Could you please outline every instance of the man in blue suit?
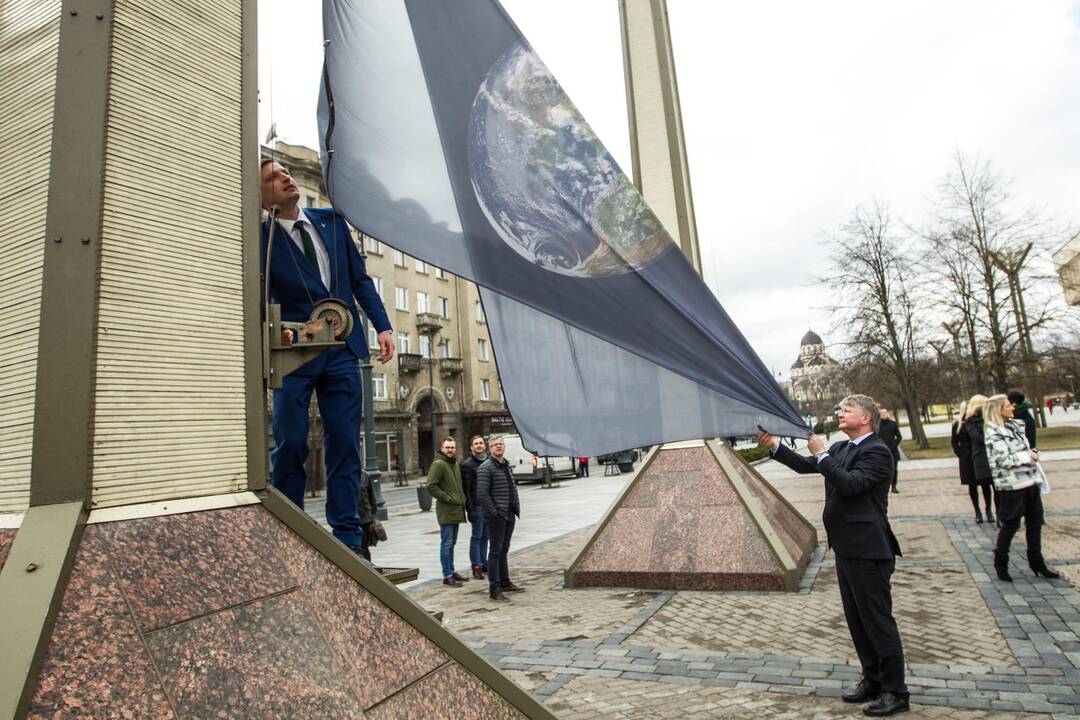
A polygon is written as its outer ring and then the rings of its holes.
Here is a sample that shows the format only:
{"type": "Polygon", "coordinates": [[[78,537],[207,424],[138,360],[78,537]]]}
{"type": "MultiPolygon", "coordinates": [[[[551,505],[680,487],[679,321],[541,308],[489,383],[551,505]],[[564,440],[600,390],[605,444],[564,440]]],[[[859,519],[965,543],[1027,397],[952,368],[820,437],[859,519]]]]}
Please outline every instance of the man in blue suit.
{"type": "Polygon", "coordinates": [[[358,359],[369,356],[368,343],[363,333],[356,305],[357,301],[377,331],[381,363],[389,362],[394,352],[392,330],[386,311],[343,218],[332,209],[299,208],[300,191],[286,169],[268,157],[260,165],[262,207],[268,211],[276,205],[278,222],[273,239],[269,239],[269,219],[262,226],[263,267],[269,242],[274,242],[269,271],[271,302],[280,304],[284,322],[306,322],[315,304],[330,297],[348,305],[355,321],[345,347],[326,352],[284,377],[282,387],[273,393],[273,429],[276,446],[272,453],[272,484],[302,509],[306,479],[304,465],[308,452],[308,409],[313,389],[316,393],[324,428],[327,475],[326,518],[336,537],[359,553],[363,536],[359,513],[360,471],[359,437],[362,414],[362,390],[358,359]]]}

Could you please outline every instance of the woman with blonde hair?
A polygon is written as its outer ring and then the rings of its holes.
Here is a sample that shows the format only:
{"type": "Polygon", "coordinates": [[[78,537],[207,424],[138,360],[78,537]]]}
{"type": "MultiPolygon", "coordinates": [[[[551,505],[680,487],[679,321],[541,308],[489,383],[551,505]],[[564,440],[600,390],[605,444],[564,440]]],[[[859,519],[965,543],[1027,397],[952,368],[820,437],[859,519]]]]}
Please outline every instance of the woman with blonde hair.
{"type": "Polygon", "coordinates": [[[999,580],[1013,582],[1008,570],[1008,559],[1011,542],[1019,527],[1020,519],[1024,518],[1028,564],[1037,576],[1053,579],[1060,576],[1047,567],[1041,551],[1041,528],[1044,522],[1039,471],[1037,467],[1038,451],[1030,448],[1023,424],[1013,419],[1014,407],[1005,395],[994,395],[987,400],[984,410],[986,452],[995,487],[999,494],[999,512],[1000,528],[994,553],[994,565],[999,580]]]}
{"type": "Polygon", "coordinates": [[[962,422],[953,431],[953,448],[960,461],[961,483],[968,486],[970,498],[975,508],[976,523],[983,523],[983,516],[979,509],[978,492],[981,486],[986,510],[986,520],[991,523],[995,522],[994,514],[991,510],[991,496],[996,502],[996,494],[992,493],[992,478],[986,455],[984,439],[984,424],[982,412],[988,397],[976,393],[965,404],[965,408],[961,410],[962,422]],[[970,473],[965,480],[965,459],[970,473]]]}

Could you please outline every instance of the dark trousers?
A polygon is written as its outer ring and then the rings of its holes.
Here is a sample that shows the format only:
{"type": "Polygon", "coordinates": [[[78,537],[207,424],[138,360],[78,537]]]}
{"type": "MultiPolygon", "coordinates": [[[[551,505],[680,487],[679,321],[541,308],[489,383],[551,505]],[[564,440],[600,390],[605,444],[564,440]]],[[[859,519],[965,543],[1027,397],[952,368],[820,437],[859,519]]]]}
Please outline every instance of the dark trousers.
{"type": "Polygon", "coordinates": [[[967,486],[972,504],[976,511],[980,510],[978,498],[979,489],[981,486],[985,508],[988,514],[991,512],[991,505],[992,487],[990,483],[985,483],[981,485],[972,484],[967,486]]]}
{"type": "Polygon", "coordinates": [[[892,487],[897,489],[898,483],[898,466],[899,458],[894,456],[893,461],[893,466],[892,487]]]}
{"type": "Polygon", "coordinates": [[[509,575],[508,554],[516,521],[512,514],[508,519],[500,517],[494,518],[484,518],[488,528],[489,542],[489,551],[487,568],[489,583],[489,589],[493,591],[499,588],[508,587],[511,583],[509,575]]]}
{"type": "Polygon", "coordinates": [[[908,690],[904,678],[904,665],[902,644],[892,610],[891,576],[895,568],[895,560],[872,560],[845,558],[836,556],[836,570],[845,617],[862,669],[864,678],[880,686],[885,691],[907,696],[908,690]]]}
{"type": "Polygon", "coordinates": [[[1035,485],[1021,490],[1000,490],[998,494],[999,498],[998,517],[1001,524],[995,549],[995,565],[1000,567],[1007,565],[1010,546],[1013,538],[1018,530],[1022,517],[1024,521],[1027,549],[1027,557],[1030,565],[1038,567],[1044,564],[1041,548],[1041,530],[1044,520],[1040,486],[1035,485]]]}
{"type": "Polygon", "coordinates": [[[351,548],[361,545],[362,535],[359,512],[360,469],[359,438],[362,407],[362,389],[357,358],[349,349],[335,348],[314,359],[283,378],[283,386],[273,392],[273,431],[276,446],[272,452],[272,484],[299,507],[303,509],[306,480],[304,464],[308,454],[308,411],[312,390],[316,392],[324,429],[325,462],[327,470],[326,518],[335,536],[351,548]]]}

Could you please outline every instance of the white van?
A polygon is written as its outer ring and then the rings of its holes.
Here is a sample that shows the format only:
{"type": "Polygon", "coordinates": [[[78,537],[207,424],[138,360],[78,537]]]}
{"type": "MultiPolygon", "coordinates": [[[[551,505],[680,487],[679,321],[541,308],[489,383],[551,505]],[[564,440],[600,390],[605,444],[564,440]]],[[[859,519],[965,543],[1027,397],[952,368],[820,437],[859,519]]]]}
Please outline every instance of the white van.
{"type": "Polygon", "coordinates": [[[576,459],[569,457],[543,457],[537,456],[525,449],[519,435],[505,435],[504,439],[505,447],[505,458],[510,464],[513,476],[516,482],[543,481],[545,467],[551,467],[552,478],[569,478],[576,477],[577,473],[576,459]]]}

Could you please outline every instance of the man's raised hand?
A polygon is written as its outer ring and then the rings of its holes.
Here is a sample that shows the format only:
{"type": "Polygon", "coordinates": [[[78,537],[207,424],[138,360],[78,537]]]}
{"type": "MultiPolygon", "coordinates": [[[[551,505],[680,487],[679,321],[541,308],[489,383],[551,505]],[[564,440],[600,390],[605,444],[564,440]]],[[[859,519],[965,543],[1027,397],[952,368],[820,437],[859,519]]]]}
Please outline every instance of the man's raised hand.
{"type": "Polygon", "coordinates": [[[758,445],[769,448],[771,450],[776,450],[779,445],[779,439],[776,437],[764,431],[758,431],[755,435],[758,445]]]}

